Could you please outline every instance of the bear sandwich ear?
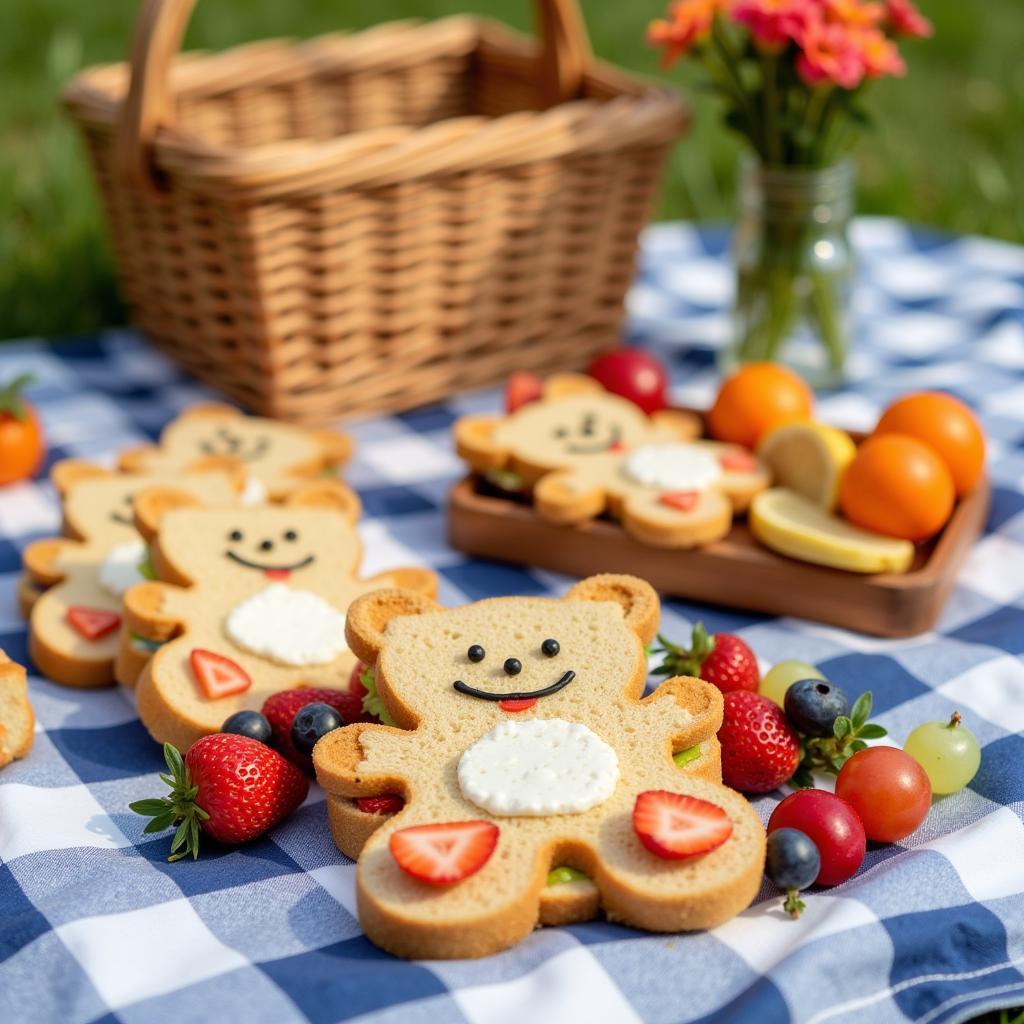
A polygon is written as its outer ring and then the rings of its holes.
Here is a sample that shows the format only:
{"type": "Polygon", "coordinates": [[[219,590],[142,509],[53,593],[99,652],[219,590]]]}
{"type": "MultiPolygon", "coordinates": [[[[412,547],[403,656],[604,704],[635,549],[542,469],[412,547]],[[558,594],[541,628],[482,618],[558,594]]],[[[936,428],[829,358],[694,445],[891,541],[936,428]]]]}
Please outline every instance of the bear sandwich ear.
{"type": "Polygon", "coordinates": [[[656,592],[650,584],[636,576],[613,574],[603,574],[586,578],[573,586],[565,595],[564,600],[600,601],[618,603],[622,609],[626,623],[644,644],[650,643],[656,635],[660,617],[660,603],[656,592]]]}
{"type": "Polygon", "coordinates": [[[347,614],[345,632],[349,647],[360,661],[368,665],[374,665],[384,643],[384,635],[388,624],[392,619],[405,616],[425,614],[440,609],[436,602],[422,594],[407,590],[391,588],[374,591],[360,597],[350,605],[347,614]]]}
{"type": "Polygon", "coordinates": [[[349,462],[353,454],[354,444],[348,436],[324,429],[318,429],[308,431],[315,444],[319,447],[324,466],[334,468],[342,466],[349,462]]]}
{"type": "Polygon", "coordinates": [[[340,480],[332,479],[320,479],[297,488],[288,495],[284,504],[293,507],[303,507],[326,508],[341,512],[350,525],[356,523],[361,513],[361,503],[355,492],[340,480]]]}
{"type": "Polygon", "coordinates": [[[50,472],[50,479],[61,497],[65,497],[70,489],[75,485],[85,480],[111,477],[115,475],[112,471],[93,463],[87,461],[74,459],[65,459],[54,464],[50,472]]]}
{"type": "Polygon", "coordinates": [[[574,395],[603,393],[605,389],[598,381],[588,375],[577,373],[554,374],[545,381],[543,395],[544,400],[565,398],[574,395]]]}
{"type": "Polygon", "coordinates": [[[144,489],[136,494],[133,500],[134,523],[136,528],[146,541],[151,541],[157,534],[160,522],[166,513],[179,508],[202,507],[202,502],[193,495],[169,486],[155,486],[144,489]]]}

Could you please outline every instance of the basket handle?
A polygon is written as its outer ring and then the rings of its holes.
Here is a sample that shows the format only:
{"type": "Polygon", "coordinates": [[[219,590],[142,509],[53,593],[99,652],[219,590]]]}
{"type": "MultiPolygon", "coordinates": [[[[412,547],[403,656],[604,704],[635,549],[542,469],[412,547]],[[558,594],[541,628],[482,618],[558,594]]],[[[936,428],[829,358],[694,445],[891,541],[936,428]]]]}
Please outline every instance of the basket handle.
{"type": "Polygon", "coordinates": [[[541,84],[545,105],[552,106],[577,98],[580,94],[585,71],[592,60],[590,43],[578,0],[534,0],[537,33],[542,42],[541,67],[541,84]]]}
{"type": "MultiPolygon", "coordinates": [[[[117,163],[121,173],[134,183],[152,191],[162,191],[152,160],[152,144],[158,128],[169,121],[172,108],[170,84],[170,66],[182,43],[196,0],[143,0],[136,22],[130,58],[131,75],[127,97],[120,114],[116,143],[117,163]]],[[[578,0],[534,0],[537,32],[542,41],[541,68],[541,86],[545,105],[550,107],[579,96],[585,70],[591,60],[591,51],[578,0]]]]}

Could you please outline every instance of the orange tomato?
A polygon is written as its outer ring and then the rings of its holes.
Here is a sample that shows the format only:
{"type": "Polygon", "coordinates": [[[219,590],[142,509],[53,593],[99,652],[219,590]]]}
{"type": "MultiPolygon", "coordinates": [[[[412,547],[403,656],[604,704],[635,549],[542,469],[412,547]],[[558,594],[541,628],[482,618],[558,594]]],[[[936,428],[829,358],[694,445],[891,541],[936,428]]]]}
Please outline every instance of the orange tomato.
{"type": "Polygon", "coordinates": [[[960,400],[950,395],[936,392],[922,392],[903,397],[889,406],[882,416],[875,430],[875,434],[897,433],[914,437],[930,446],[946,464],[952,475],[957,497],[967,493],[977,484],[983,472],[985,457],[985,438],[979,423],[973,412],[960,400]]]}
{"type": "Polygon", "coordinates": [[[42,433],[35,411],[21,396],[21,390],[28,382],[28,376],[21,376],[0,390],[0,485],[8,484],[33,475],[42,460],[45,449],[42,433]]]}
{"type": "Polygon", "coordinates": [[[759,440],[768,430],[787,422],[810,418],[813,408],[813,394],[804,381],[791,370],[773,363],[762,362],[746,364],[733,373],[723,384],[707,419],[710,432],[718,440],[754,448],[759,440]]]}
{"type": "Polygon", "coordinates": [[[840,484],[839,505],[842,514],[854,524],[877,533],[913,541],[920,541],[932,535],[944,526],[952,511],[954,502],[954,486],[952,476],[945,464],[931,448],[916,438],[899,434],[872,435],[863,443],[844,473],[840,484]]]}

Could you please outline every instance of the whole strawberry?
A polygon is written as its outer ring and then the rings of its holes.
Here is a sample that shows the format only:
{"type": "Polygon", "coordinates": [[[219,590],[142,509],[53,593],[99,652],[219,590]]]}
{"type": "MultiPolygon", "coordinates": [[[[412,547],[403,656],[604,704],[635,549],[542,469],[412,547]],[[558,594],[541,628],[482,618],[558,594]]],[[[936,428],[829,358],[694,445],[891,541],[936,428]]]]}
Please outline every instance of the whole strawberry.
{"type": "Polygon", "coordinates": [[[198,857],[201,831],[220,842],[235,845],[255,839],[289,815],[306,798],[309,783],[304,774],[269,747],[254,739],[230,733],[219,733],[201,738],[191,746],[183,760],[178,750],[170,744],[164,744],[164,755],[170,774],[160,776],[172,787],[169,797],[139,800],[129,805],[132,810],[151,819],[144,831],[150,833],[177,826],[172,842],[170,862],[190,855],[198,857]]]}
{"type": "Polygon", "coordinates": [[[654,652],[664,655],[661,665],[653,671],[656,675],[698,677],[714,685],[722,692],[744,691],[757,692],[760,680],[760,674],[755,654],[745,642],[733,634],[719,633],[709,636],[702,622],[698,622],[693,629],[690,649],[673,644],[660,634],[654,652]]]}
{"type": "Polygon", "coordinates": [[[767,793],[788,781],[796,772],[801,756],[799,738],[780,708],[767,697],[745,691],[725,693],[723,723],[717,734],[720,742],[723,781],[727,786],[748,793],[767,793]]]}
{"type": "Polygon", "coordinates": [[[354,722],[371,722],[376,720],[364,712],[362,696],[350,690],[336,690],[324,688],[302,688],[277,692],[267,698],[262,707],[262,712],[271,724],[273,746],[290,761],[307,771],[312,772],[312,758],[301,753],[294,747],[291,736],[292,726],[295,716],[300,709],[312,703],[324,703],[335,709],[341,717],[343,724],[350,724],[354,722]]]}

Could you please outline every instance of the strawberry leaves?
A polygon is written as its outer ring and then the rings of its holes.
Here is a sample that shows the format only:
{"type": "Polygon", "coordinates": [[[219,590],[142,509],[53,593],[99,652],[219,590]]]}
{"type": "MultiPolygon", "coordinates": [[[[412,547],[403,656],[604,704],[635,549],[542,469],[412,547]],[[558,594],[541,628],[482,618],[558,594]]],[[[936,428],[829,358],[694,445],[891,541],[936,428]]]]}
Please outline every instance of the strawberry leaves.
{"type": "Polygon", "coordinates": [[[715,648],[715,639],[708,634],[702,622],[697,622],[692,631],[691,644],[689,649],[673,643],[661,634],[657,634],[657,643],[652,648],[652,654],[663,655],[661,664],[652,669],[652,674],[659,676],[688,676],[699,677],[702,664],[715,648]]]}
{"type": "Polygon", "coordinates": [[[812,771],[817,770],[836,776],[851,756],[867,747],[867,740],[879,739],[887,735],[887,731],[883,726],[869,721],[872,708],[872,691],[865,691],[854,703],[849,716],[840,715],[834,720],[832,737],[811,737],[801,736],[801,761],[791,781],[795,788],[814,788],[812,771]]]}
{"type": "Polygon", "coordinates": [[[19,421],[24,421],[28,415],[21,392],[26,387],[34,382],[34,376],[29,373],[24,373],[17,376],[4,386],[0,388],[0,414],[7,414],[19,421]]]}
{"type": "Polygon", "coordinates": [[[200,788],[192,783],[189,771],[179,751],[171,744],[165,743],[163,747],[164,757],[170,774],[160,774],[161,780],[171,788],[169,797],[143,799],[129,804],[129,808],[135,813],[151,818],[144,829],[144,833],[155,833],[177,825],[172,841],[169,862],[174,862],[191,854],[194,859],[198,858],[201,822],[209,819],[209,814],[194,802],[200,788]]]}

